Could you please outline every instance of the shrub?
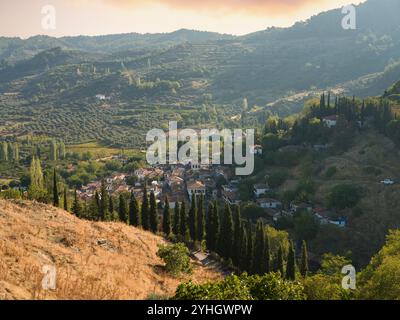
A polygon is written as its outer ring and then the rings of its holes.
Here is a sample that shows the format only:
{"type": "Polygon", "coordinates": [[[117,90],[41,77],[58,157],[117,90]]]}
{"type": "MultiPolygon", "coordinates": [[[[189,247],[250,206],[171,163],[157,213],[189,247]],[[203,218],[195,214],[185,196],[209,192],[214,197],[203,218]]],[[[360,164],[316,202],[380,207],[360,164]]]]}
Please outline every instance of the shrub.
{"type": "Polygon", "coordinates": [[[335,166],[331,166],[333,167],[328,168],[328,170],[327,170],[325,175],[326,175],[327,178],[332,178],[337,172],[337,167],[335,166]]]}
{"type": "Polygon", "coordinates": [[[182,243],[177,244],[161,246],[160,247],[157,253],[157,256],[164,260],[166,264],[165,267],[167,271],[175,276],[177,276],[183,273],[190,273],[191,269],[189,253],[189,249],[182,243]]]}
{"type": "Polygon", "coordinates": [[[177,289],[174,299],[179,300],[305,300],[304,288],[300,283],[287,281],[281,278],[280,274],[271,273],[261,276],[249,276],[246,274],[239,276],[228,276],[223,281],[203,284],[199,285],[194,284],[190,281],[180,285],[177,289]]]}

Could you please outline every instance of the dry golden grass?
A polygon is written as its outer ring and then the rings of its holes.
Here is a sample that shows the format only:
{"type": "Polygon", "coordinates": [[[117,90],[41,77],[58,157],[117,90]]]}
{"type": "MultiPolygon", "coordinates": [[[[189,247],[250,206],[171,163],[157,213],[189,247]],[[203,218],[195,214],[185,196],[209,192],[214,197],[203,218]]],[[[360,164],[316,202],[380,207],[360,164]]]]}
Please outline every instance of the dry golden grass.
{"type": "MultiPolygon", "coordinates": [[[[189,276],[177,279],[164,272],[161,261],[156,255],[159,245],[165,242],[162,238],[135,228],[117,223],[100,223],[79,220],[67,212],[45,205],[32,202],[18,202],[0,201],[0,299],[87,299],[91,300],[110,299],[145,299],[150,296],[171,296],[180,282],[188,280],[189,276]],[[52,291],[42,290],[42,268],[46,265],[55,266],[57,270],[57,289],[52,291]]],[[[196,265],[190,278],[196,282],[201,282],[220,279],[221,275],[214,270],[196,265]]]]}

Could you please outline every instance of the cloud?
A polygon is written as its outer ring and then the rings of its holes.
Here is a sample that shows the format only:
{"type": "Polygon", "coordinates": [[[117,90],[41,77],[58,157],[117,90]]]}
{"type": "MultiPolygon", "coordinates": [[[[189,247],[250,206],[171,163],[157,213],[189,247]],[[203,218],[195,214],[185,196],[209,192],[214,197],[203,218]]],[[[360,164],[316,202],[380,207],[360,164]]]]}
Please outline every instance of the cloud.
{"type": "Polygon", "coordinates": [[[144,0],[103,0],[104,2],[115,6],[124,7],[128,6],[133,7],[142,7],[154,4],[159,4],[164,5],[173,9],[196,11],[225,13],[227,14],[240,12],[255,15],[285,14],[294,12],[300,9],[313,7],[314,6],[322,6],[336,2],[339,4],[343,4],[343,0],[144,0]]]}

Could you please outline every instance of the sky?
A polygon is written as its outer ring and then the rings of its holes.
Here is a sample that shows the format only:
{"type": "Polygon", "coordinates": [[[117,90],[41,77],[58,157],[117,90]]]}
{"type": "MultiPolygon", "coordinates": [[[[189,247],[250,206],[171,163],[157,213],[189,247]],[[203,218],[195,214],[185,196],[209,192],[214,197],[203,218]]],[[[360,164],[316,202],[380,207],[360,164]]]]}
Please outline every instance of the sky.
{"type": "Polygon", "coordinates": [[[0,36],[12,37],[16,36],[24,38],[40,34],[59,37],[64,36],[87,35],[100,35],[135,32],[140,33],[150,33],[171,32],[182,28],[240,35],[262,30],[272,26],[283,27],[290,26],[297,21],[304,20],[319,12],[341,7],[352,3],[357,4],[364,1],[355,0],[209,0],[0,0],[0,36]],[[42,12],[43,8],[47,9],[49,5],[55,10],[42,12]]]}

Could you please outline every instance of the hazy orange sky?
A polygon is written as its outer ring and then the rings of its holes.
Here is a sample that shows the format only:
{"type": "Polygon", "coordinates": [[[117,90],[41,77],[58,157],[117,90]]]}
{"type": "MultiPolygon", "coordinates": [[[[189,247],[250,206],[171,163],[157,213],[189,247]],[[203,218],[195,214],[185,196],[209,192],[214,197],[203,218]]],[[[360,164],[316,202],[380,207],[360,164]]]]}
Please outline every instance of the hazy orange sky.
{"type": "Polygon", "coordinates": [[[94,35],[135,32],[144,33],[170,32],[182,28],[219,32],[239,35],[265,29],[271,26],[289,26],[299,20],[303,20],[319,12],[352,3],[359,4],[362,0],[214,0],[69,0],[0,0],[0,36],[18,36],[26,38],[33,35],[44,34],[53,36],[76,35],[94,35]],[[43,30],[41,21],[43,17],[41,10],[44,5],[53,5],[56,10],[56,30],[43,30]]]}

